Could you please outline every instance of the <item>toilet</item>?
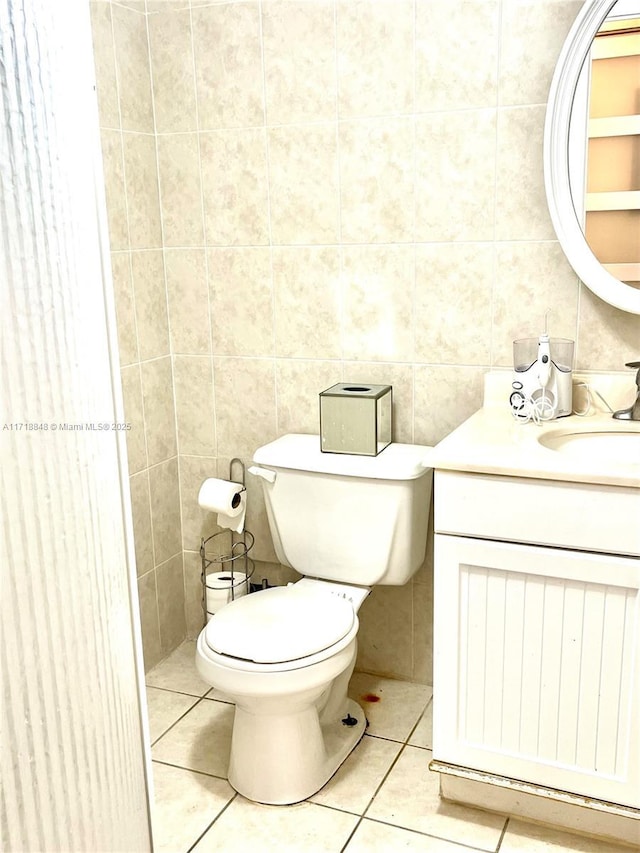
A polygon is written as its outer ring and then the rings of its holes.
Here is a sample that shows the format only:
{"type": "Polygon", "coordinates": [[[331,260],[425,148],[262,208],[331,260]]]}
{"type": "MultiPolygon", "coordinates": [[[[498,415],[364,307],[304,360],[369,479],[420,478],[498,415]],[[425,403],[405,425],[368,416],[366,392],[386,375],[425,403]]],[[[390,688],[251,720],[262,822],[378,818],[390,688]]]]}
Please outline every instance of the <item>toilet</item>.
{"type": "Polygon", "coordinates": [[[424,561],[432,486],[429,447],[392,443],[375,457],[322,453],[318,435],[286,435],[256,450],[249,473],[261,479],[269,524],[278,560],[304,576],[294,584],[262,590],[232,601],[212,617],[197,639],[196,663],[200,676],[236,704],[228,777],[231,785],[247,799],[266,804],[290,804],[309,798],[325,784],[361,739],[367,724],[363,709],[346,694],[357,656],[358,609],[374,585],[401,585],[407,582],[424,561]]]}

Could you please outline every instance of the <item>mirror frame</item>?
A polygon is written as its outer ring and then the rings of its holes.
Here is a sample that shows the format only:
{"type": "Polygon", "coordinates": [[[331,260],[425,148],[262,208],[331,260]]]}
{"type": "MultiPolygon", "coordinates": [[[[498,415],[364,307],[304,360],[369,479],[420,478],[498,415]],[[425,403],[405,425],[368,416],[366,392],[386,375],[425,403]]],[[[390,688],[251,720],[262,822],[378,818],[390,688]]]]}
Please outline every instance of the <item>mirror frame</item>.
{"type": "Polygon", "coordinates": [[[564,43],[553,75],[545,119],[543,156],[545,188],[549,210],[555,231],[565,255],[582,282],[604,301],[626,312],[640,314],[640,290],[620,281],[604,269],[588,245],[576,213],[570,189],[568,151],[569,128],[575,91],[580,73],[594,37],[617,0],[587,0],[578,15],[564,43]]]}

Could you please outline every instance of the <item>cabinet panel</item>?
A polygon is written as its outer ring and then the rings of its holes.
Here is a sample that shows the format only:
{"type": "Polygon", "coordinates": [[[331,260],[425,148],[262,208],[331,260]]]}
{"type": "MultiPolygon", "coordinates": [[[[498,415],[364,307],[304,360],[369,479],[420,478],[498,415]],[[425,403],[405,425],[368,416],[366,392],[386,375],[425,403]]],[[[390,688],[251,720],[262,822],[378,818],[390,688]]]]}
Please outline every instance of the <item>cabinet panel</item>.
{"type": "Polygon", "coordinates": [[[626,805],[640,806],[640,745],[630,723],[640,716],[638,647],[640,627],[640,561],[635,559],[437,535],[435,558],[435,635],[434,758],[626,805]]]}
{"type": "Polygon", "coordinates": [[[439,470],[435,472],[434,528],[436,532],[553,546],[569,547],[578,550],[608,552],[640,556],[640,490],[636,488],[561,482],[439,470]]]}

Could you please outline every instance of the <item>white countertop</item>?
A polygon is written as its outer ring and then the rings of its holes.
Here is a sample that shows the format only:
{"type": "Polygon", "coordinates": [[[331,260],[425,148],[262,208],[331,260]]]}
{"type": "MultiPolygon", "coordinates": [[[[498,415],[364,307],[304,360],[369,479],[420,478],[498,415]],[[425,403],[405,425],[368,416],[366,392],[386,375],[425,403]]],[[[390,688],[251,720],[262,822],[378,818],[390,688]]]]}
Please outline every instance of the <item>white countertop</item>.
{"type": "MultiPolygon", "coordinates": [[[[609,431],[640,432],[640,422],[614,420],[609,413],[596,412],[583,417],[574,415],[542,423],[519,423],[514,419],[506,402],[509,393],[496,395],[485,390],[485,406],[434,447],[432,454],[432,465],[436,469],[565,481],[623,486],[640,489],[640,453],[636,454],[634,446],[631,458],[622,462],[599,457],[598,453],[576,456],[566,452],[545,447],[537,438],[551,430],[575,433],[609,431]]],[[[505,382],[503,376],[498,381],[501,386],[505,382]]],[[[489,374],[489,384],[495,378],[489,374]]]]}

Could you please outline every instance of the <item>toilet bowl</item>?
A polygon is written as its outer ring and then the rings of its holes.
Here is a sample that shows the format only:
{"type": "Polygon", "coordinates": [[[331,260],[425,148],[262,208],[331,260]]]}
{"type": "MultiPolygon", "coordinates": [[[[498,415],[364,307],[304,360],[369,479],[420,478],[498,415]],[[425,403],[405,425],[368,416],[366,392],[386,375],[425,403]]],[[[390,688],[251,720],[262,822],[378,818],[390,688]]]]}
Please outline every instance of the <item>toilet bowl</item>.
{"type": "Polygon", "coordinates": [[[305,578],[295,584],[259,591],[228,605],[212,618],[197,640],[196,664],[201,677],[234,701],[236,707],[230,758],[229,783],[239,792],[253,801],[271,804],[288,804],[308,798],[325,784],[363,735],[367,724],[363,709],[347,696],[348,685],[356,660],[358,620],[356,611],[370,590],[305,578]]]}
{"type": "Polygon", "coordinates": [[[253,592],[226,605],[213,616],[198,638],[195,664],[202,678],[236,703],[228,777],[231,785],[248,799],[268,804],[288,804],[307,799],[326,783],[365,733],[366,721],[363,709],[346,695],[356,659],[359,608],[374,584],[404,585],[422,564],[425,554],[432,481],[428,447],[392,443],[375,458],[321,453],[319,436],[287,435],[256,450],[250,472],[261,479],[270,530],[278,560],[305,576],[296,584],[253,592]]]}

